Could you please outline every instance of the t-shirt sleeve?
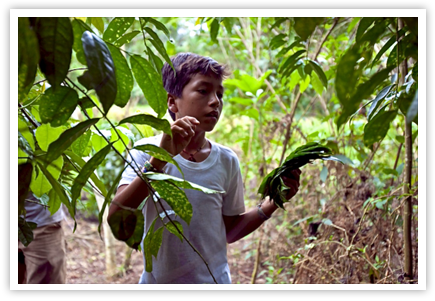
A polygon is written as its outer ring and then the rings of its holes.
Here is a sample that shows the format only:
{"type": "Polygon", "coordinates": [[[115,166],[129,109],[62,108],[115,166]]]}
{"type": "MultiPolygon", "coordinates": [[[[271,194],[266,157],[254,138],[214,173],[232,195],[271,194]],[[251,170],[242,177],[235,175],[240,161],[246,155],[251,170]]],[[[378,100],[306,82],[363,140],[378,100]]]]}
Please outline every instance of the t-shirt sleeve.
{"type": "Polygon", "coordinates": [[[238,159],[234,153],[231,165],[231,173],[229,176],[228,188],[224,194],[223,201],[222,214],[228,216],[233,216],[241,214],[245,212],[244,198],[243,183],[238,159]]]}
{"type": "Polygon", "coordinates": [[[126,163],[125,165],[126,167],[123,173],[120,181],[118,185],[119,188],[122,184],[123,185],[129,184],[136,178],[137,174],[136,172],[140,172],[142,166],[144,166],[145,161],[150,159],[150,156],[144,152],[134,149],[130,151],[130,155],[127,157],[127,161],[131,163],[131,165],[130,165],[126,163]]]}

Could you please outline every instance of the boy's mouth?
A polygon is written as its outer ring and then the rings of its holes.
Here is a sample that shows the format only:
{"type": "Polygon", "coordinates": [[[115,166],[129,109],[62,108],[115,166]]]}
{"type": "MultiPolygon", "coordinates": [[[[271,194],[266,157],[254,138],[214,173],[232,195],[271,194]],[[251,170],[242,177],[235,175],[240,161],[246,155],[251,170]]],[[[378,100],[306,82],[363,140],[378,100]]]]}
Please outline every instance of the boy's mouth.
{"type": "Polygon", "coordinates": [[[219,115],[218,111],[212,111],[210,112],[204,116],[208,117],[213,117],[217,119],[218,119],[219,115]]]}

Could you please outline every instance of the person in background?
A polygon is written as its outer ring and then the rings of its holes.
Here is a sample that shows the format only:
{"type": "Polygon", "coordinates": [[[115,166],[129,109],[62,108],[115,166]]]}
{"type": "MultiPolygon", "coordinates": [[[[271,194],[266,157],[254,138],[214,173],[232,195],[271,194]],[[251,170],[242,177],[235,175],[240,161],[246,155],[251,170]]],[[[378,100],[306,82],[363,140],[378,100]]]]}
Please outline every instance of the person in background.
{"type": "Polygon", "coordinates": [[[25,202],[26,217],[25,218],[27,222],[32,222],[37,224],[37,228],[33,230],[33,239],[27,247],[23,245],[19,240],[18,245],[18,253],[19,257],[18,264],[18,284],[64,284],[66,281],[66,245],[63,230],[61,224],[65,217],[61,206],[59,210],[52,215],[46,206],[42,206],[30,191],[25,202]]]}

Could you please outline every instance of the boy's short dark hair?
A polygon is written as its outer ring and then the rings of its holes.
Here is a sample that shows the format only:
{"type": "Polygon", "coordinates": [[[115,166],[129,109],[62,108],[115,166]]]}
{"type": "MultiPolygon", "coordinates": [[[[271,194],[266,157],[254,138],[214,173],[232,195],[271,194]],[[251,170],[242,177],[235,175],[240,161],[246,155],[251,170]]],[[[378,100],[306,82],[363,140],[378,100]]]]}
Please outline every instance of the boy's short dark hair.
{"type": "MultiPolygon", "coordinates": [[[[162,71],[162,78],[164,87],[167,92],[181,98],[183,89],[189,82],[194,75],[199,73],[205,75],[211,73],[223,80],[230,74],[226,66],[220,64],[212,58],[202,56],[192,53],[186,52],[188,53],[180,53],[170,59],[176,71],[176,75],[170,65],[165,61],[162,71]]],[[[175,119],[175,114],[168,109],[168,111],[174,121],[175,119]]]]}

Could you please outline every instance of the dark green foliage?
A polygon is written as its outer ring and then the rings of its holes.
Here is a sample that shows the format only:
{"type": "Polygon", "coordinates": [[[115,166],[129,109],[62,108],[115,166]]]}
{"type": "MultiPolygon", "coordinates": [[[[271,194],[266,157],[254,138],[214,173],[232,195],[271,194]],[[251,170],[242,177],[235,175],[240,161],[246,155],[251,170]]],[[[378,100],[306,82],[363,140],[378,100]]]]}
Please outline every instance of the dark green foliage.
{"type": "Polygon", "coordinates": [[[288,191],[288,187],[283,182],[280,176],[289,176],[291,171],[299,168],[318,159],[339,161],[343,163],[341,160],[332,156],[332,151],[327,147],[315,142],[311,142],[299,147],[287,157],[282,165],[269,173],[263,180],[258,190],[258,192],[262,198],[269,196],[279,208],[285,209],[284,208],[283,204],[288,201],[285,196],[288,191]]]}
{"type": "Polygon", "coordinates": [[[138,249],[139,246],[142,240],[144,225],[144,218],[142,212],[139,210],[133,210],[121,209],[112,214],[108,222],[113,233],[115,237],[119,240],[126,242],[131,248],[138,249]]]}
{"type": "Polygon", "coordinates": [[[33,168],[33,165],[30,163],[23,163],[25,164],[20,164],[18,167],[18,213],[19,215],[23,215],[25,214],[24,203],[29,191],[29,187],[30,185],[33,168]]]}

